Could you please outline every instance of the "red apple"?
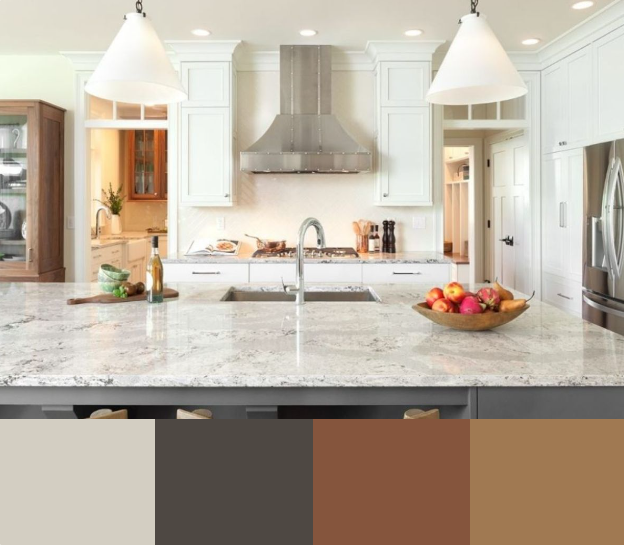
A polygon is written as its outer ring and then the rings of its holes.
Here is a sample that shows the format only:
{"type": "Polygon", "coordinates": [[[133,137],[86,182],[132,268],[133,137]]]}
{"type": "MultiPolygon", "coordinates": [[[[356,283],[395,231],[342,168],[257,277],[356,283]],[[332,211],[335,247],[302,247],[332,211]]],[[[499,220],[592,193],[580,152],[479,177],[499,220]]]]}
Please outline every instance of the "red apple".
{"type": "Polygon", "coordinates": [[[450,313],[458,313],[458,309],[456,305],[447,299],[439,299],[432,305],[432,310],[439,312],[450,313]]]}
{"type": "Polygon", "coordinates": [[[460,304],[466,296],[466,292],[461,284],[456,282],[452,282],[447,284],[443,291],[445,298],[452,302],[456,304],[460,304]]]}
{"type": "Polygon", "coordinates": [[[426,301],[429,307],[432,308],[435,302],[440,299],[444,299],[444,294],[442,289],[437,287],[430,290],[426,295],[426,301]]]}

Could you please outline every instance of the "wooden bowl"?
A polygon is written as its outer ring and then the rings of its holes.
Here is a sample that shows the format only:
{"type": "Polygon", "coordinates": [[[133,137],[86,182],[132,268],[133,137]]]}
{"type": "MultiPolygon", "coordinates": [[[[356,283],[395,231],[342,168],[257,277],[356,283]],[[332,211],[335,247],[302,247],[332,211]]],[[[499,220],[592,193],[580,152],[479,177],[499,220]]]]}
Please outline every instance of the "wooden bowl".
{"type": "Polygon", "coordinates": [[[426,303],[421,303],[411,307],[417,312],[431,321],[442,326],[464,331],[483,331],[490,330],[504,325],[513,321],[531,307],[527,304],[523,309],[504,313],[500,312],[472,315],[453,314],[434,311],[430,309],[426,303]]]}

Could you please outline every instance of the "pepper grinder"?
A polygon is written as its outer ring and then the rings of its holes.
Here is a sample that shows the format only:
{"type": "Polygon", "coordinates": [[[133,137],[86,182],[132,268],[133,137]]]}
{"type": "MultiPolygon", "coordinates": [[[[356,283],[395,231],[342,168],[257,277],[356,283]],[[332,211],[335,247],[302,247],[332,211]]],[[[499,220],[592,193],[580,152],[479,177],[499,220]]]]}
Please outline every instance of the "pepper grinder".
{"type": "Polygon", "coordinates": [[[383,222],[383,229],[384,231],[382,239],[382,253],[388,253],[389,251],[389,223],[386,219],[383,222]]]}
{"type": "Polygon", "coordinates": [[[395,228],[396,222],[393,220],[389,220],[389,225],[388,248],[387,253],[396,254],[396,243],[395,228]]]}

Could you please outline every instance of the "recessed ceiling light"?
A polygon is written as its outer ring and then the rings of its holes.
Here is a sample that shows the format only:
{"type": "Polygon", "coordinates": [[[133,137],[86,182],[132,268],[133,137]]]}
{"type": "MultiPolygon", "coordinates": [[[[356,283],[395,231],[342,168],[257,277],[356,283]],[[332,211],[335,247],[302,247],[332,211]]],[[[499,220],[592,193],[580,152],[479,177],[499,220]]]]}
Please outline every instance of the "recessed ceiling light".
{"type": "Polygon", "coordinates": [[[308,37],[312,37],[316,35],[317,35],[317,31],[310,29],[304,29],[299,32],[301,36],[308,37]]]}
{"type": "Polygon", "coordinates": [[[210,31],[203,29],[195,29],[191,31],[192,34],[199,37],[205,37],[210,35],[211,34],[210,31]]]}
{"type": "Polygon", "coordinates": [[[530,38],[522,41],[522,44],[526,46],[530,46],[538,44],[541,40],[537,38],[530,38]]]}
{"type": "Polygon", "coordinates": [[[587,9],[593,6],[594,6],[594,1],[588,0],[584,0],[586,1],[581,1],[576,3],[572,5],[572,8],[576,10],[582,10],[587,9]]]}
{"type": "Polygon", "coordinates": [[[423,31],[419,29],[413,29],[411,30],[406,30],[404,34],[409,37],[415,37],[419,36],[423,34],[423,31]]]}

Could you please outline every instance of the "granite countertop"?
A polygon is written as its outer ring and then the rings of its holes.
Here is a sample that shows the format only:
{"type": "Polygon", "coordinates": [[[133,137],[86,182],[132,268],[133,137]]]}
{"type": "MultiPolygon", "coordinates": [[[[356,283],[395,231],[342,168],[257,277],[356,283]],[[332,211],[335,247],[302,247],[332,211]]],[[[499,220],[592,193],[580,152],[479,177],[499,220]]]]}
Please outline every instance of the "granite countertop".
{"type": "Polygon", "coordinates": [[[0,284],[0,387],[37,386],[104,387],[420,387],[551,386],[624,386],[624,338],[539,302],[531,302],[531,309],[511,324],[490,332],[472,333],[449,330],[432,324],[411,309],[430,286],[373,285],[382,303],[310,303],[298,309],[293,303],[228,303],[219,301],[230,285],[179,284],[180,298],[158,306],[142,303],[66,306],[66,299],[98,293],[97,284],[0,284]]]}
{"type": "MultiPolygon", "coordinates": [[[[453,262],[440,253],[432,252],[403,252],[394,254],[360,254],[360,258],[306,258],[305,262],[310,263],[373,264],[422,264],[426,263],[441,264],[449,264],[453,262]]],[[[170,256],[162,262],[169,264],[229,264],[270,263],[274,264],[285,263],[295,263],[296,259],[279,257],[253,258],[251,252],[242,252],[237,256],[187,256],[181,253],[176,256],[170,256]]]]}
{"type": "Polygon", "coordinates": [[[102,248],[120,244],[124,244],[129,241],[144,239],[149,239],[153,236],[166,237],[168,233],[148,233],[145,231],[140,231],[136,232],[124,232],[119,235],[104,235],[99,238],[101,239],[91,239],[91,248],[94,249],[102,248]]]}

